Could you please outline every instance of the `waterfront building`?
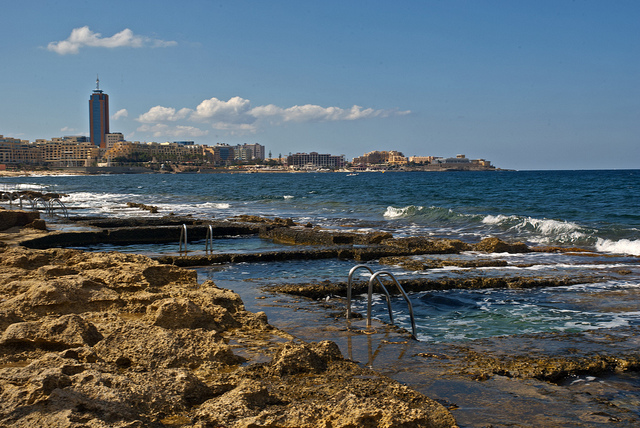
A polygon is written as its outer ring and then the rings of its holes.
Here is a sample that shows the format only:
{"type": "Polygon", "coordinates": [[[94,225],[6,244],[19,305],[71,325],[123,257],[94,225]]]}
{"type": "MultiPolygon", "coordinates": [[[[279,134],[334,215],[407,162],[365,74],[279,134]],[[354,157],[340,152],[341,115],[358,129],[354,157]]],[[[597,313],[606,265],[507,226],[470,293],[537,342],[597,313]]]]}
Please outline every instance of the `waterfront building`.
{"type": "Polygon", "coordinates": [[[105,139],[106,143],[105,147],[107,150],[113,147],[116,143],[120,141],[124,141],[124,135],[121,133],[117,132],[115,133],[109,133],[105,134],[105,139]]]}
{"type": "Polygon", "coordinates": [[[104,157],[109,162],[138,162],[142,161],[149,162],[163,162],[167,161],[184,162],[199,160],[203,158],[203,147],[199,145],[187,144],[182,144],[179,142],[167,142],[163,143],[151,142],[147,143],[123,141],[118,141],[105,153],[104,157]]]}
{"type": "Polygon", "coordinates": [[[408,162],[407,158],[404,156],[402,152],[391,150],[393,151],[374,151],[366,153],[363,156],[354,158],[352,163],[355,165],[362,165],[360,166],[373,165],[387,164],[398,165],[403,165],[408,162]]]}
{"type": "Polygon", "coordinates": [[[296,153],[287,157],[287,164],[290,168],[303,169],[329,168],[333,169],[338,168],[343,168],[346,162],[343,155],[336,156],[328,154],[320,154],[316,152],[309,153],[296,153]]]}
{"type": "Polygon", "coordinates": [[[428,164],[432,162],[432,161],[436,159],[434,156],[412,156],[410,157],[409,158],[409,162],[417,164],[428,164]]]}
{"type": "Polygon", "coordinates": [[[37,164],[42,162],[42,156],[41,152],[35,144],[28,141],[7,137],[0,135],[0,164],[37,164]]]}
{"type": "Polygon", "coordinates": [[[491,162],[483,159],[469,159],[463,154],[459,154],[455,157],[445,158],[435,158],[428,166],[428,170],[495,170],[495,167],[491,165],[491,162]]]}
{"type": "Polygon", "coordinates": [[[96,81],[96,88],[90,97],[89,104],[90,130],[90,140],[94,145],[103,149],[107,149],[107,144],[106,135],[109,134],[109,106],[108,95],[99,89],[99,78],[96,81]]]}
{"type": "Polygon", "coordinates": [[[86,137],[69,136],[61,138],[53,138],[50,140],[37,139],[35,143],[40,151],[41,163],[51,167],[80,167],[91,166],[96,163],[99,156],[100,149],[92,143],[88,141],[86,137]]]}

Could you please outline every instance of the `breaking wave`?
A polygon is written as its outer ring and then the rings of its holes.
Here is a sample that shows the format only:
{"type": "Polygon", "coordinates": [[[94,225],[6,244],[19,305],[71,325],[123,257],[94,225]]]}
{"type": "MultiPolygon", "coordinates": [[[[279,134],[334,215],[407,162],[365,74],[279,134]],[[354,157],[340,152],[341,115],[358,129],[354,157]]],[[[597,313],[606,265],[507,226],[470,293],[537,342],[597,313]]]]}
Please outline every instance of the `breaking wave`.
{"type": "Polygon", "coordinates": [[[548,244],[593,244],[594,240],[593,236],[596,230],[584,227],[576,223],[565,221],[550,219],[539,219],[531,217],[496,215],[487,215],[482,220],[482,224],[495,226],[505,231],[516,235],[525,237],[533,242],[548,244]]]}
{"type": "Polygon", "coordinates": [[[429,207],[411,205],[406,207],[398,208],[389,205],[383,215],[385,218],[390,220],[404,218],[411,218],[418,217],[422,220],[435,221],[442,222],[460,220],[464,220],[466,221],[474,217],[469,215],[457,213],[451,209],[433,206],[429,207]]]}
{"type": "Polygon", "coordinates": [[[609,253],[621,254],[640,255],[640,240],[634,240],[624,239],[616,241],[606,239],[598,238],[596,245],[596,249],[599,251],[609,253]]]}

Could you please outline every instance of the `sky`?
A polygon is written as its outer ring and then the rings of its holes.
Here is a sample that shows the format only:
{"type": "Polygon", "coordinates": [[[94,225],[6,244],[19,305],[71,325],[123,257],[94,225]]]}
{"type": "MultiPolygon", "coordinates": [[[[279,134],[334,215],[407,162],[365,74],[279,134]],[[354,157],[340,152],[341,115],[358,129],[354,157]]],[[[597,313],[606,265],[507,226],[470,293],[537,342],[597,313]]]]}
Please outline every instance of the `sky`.
{"type": "Polygon", "coordinates": [[[0,135],[27,140],[89,134],[89,99],[99,75],[100,89],[110,96],[110,132],[122,132],[128,141],[193,141],[197,144],[262,144],[272,156],[311,151],[345,156],[348,160],[374,150],[399,150],[407,156],[457,156],[487,159],[498,168],[523,170],[640,168],[640,3],[636,0],[473,0],[422,1],[333,0],[315,1],[113,0],[17,1],[0,0],[0,135]]]}

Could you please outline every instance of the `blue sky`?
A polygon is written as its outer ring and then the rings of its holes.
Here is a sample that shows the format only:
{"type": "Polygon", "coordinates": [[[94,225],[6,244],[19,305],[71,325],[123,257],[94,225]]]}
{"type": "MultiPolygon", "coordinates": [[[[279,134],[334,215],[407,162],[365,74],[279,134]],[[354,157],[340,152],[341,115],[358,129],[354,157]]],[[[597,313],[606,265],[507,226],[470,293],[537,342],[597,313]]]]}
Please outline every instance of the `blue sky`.
{"type": "Polygon", "coordinates": [[[3,1],[0,34],[0,135],[31,140],[69,135],[88,135],[88,101],[99,73],[100,87],[110,96],[111,130],[133,141],[159,141],[192,140],[199,144],[261,143],[274,155],[312,151],[344,155],[349,159],[372,150],[400,150],[406,155],[454,156],[458,154],[491,160],[497,167],[517,169],[573,169],[640,168],[640,1],[455,1],[203,1],[27,1],[3,1]]]}

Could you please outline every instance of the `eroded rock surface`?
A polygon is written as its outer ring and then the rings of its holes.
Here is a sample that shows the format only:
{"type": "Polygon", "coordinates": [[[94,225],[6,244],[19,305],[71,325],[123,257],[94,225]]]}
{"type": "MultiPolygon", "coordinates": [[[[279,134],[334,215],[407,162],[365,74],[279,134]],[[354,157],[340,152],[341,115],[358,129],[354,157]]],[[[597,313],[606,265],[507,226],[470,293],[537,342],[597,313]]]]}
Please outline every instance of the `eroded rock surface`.
{"type": "Polygon", "coordinates": [[[198,285],[195,272],[154,261],[143,256],[114,253],[86,253],[75,250],[31,250],[8,246],[0,247],[0,426],[123,427],[161,426],[290,427],[454,427],[456,421],[440,403],[343,358],[335,342],[306,343],[291,341],[292,337],[268,325],[265,314],[246,311],[238,295],[209,281],[198,285]]]}

